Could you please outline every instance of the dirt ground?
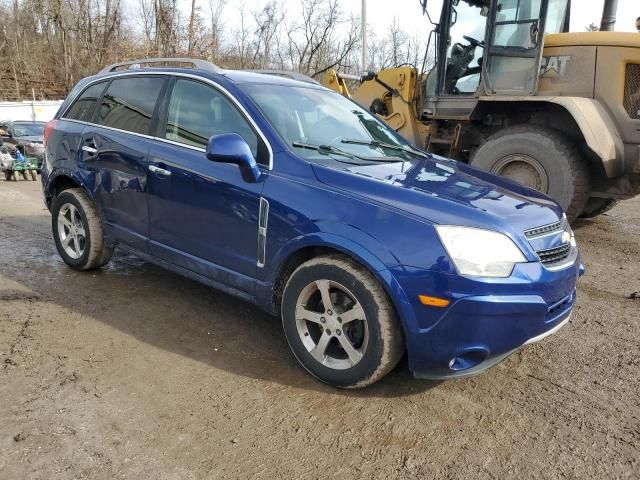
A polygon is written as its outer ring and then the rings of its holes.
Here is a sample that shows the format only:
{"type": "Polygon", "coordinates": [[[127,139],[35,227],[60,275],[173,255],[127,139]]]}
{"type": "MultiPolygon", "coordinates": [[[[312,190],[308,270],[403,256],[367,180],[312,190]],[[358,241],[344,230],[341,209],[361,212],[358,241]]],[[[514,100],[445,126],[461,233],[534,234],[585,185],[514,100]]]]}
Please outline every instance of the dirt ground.
{"type": "Polygon", "coordinates": [[[50,233],[50,215],[41,202],[40,182],[0,182],[0,479],[15,479],[386,478],[420,479],[425,478],[640,478],[640,301],[624,297],[640,289],[640,199],[621,203],[607,215],[575,226],[587,273],[580,281],[577,307],[571,322],[555,335],[516,354],[492,370],[475,378],[439,383],[412,380],[404,362],[384,380],[365,391],[338,391],[316,382],[299,367],[287,347],[279,321],[245,303],[121,253],[104,270],[81,274],[65,267],[56,252],[50,233]]]}

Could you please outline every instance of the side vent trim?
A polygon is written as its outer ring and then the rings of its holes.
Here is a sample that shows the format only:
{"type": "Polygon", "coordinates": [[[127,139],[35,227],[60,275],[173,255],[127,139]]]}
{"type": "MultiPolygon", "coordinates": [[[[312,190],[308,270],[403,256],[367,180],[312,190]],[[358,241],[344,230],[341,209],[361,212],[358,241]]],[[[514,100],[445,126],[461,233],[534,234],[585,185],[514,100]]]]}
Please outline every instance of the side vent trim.
{"type": "Polygon", "coordinates": [[[266,260],[266,242],[268,221],[269,209],[269,203],[263,196],[260,199],[258,226],[258,254],[257,267],[260,268],[264,267],[266,260]]]}

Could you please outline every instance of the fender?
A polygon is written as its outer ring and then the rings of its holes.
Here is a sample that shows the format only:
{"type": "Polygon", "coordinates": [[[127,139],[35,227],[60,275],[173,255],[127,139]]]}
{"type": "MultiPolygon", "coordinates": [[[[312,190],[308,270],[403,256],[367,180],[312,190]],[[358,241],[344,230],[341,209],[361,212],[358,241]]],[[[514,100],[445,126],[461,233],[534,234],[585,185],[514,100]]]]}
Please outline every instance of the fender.
{"type": "Polygon", "coordinates": [[[480,102],[517,102],[521,103],[534,102],[550,103],[560,106],[566,110],[576,122],[584,138],[587,145],[597,156],[601,160],[607,177],[614,178],[624,174],[624,144],[617,130],[613,119],[606,109],[598,100],[580,97],[529,97],[525,98],[513,96],[481,96],[480,102]]]}
{"type": "Polygon", "coordinates": [[[268,260],[267,265],[271,265],[271,269],[265,273],[265,281],[258,281],[256,292],[258,299],[258,303],[266,307],[273,313],[278,309],[272,304],[273,294],[273,287],[282,267],[290,256],[307,247],[325,247],[339,251],[353,258],[367,268],[381,284],[388,294],[399,314],[407,321],[414,323],[414,314],[409,301],[400,285],[388,268],[400,264],[387,248],[378,243],[372,237],[368,237],[362,232],[350,226],[342,224],[333,224],[334,228],[338,227],[343,230],[340,234],[325,232],[316,232],[296,237],[290,240],[280,248],[275,256],[268,260]],[[368,239],[366,248],[359,242],[364,237],[368,239]],[[371,251],[376,246],[373,242],[377,243],[376,254],[371,251]],[[347,237],[343,234],[349,231],[353,234],[347,237]]]}
{"type": "Polygon", "coordinates": [[[82,187],[91,200],[95,201],[93,192],[87,185],[86,178],[85,180],[78,170],[71,170],[64,167],[57,167],[48,176],[43,190],[44,190],[45,199],[49,200],[51,197],[51,187],[56,179],[59,177],[65,177],[69,178],[82,187]]]}

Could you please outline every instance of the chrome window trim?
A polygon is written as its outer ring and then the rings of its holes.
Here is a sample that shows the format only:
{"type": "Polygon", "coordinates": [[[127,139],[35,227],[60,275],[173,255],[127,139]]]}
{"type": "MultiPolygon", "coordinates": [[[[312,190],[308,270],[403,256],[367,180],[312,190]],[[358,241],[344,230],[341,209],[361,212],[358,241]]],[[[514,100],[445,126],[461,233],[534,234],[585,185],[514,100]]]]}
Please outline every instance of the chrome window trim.
{"type": "Polygon", "coordinates": [[[63,118],[59,119],[62,120],[79,124],[97,127],[109,130],[136,136],[143,138],[152,140],[156,139],[156,137],[148,135],[130,131],[108,126],[98,124],[91,122],[82,121],[73,119],[63,118]]]}
{"type": "Polygon", "coordinates": [[[253,128],[257,133],[265,144],[269,154],[269,161],[268,165],[258,163],[258,167],[265,167],[269,170],[273,170],[273,151],[271,146],[263,132],[239,101],[226,89],[212,80],[197,75],[179,72],[142,72],[138,71],[125,74],[121,72],[116,72],[112,75],[108,75],[102,76],[90,82],[72,98],[69,104],[59,118],[62,120],[98,127],[160,141],[201,151],[206,151],[206,149],[175,141],[130,131],[88,122],[70,119],[64,117],[80,95],[88,88],[94,84],[103,81],[108,81],[113,79],[135,77],[142,75],[157,75],[180,77],[196,80],[209,85],[218,91],[235,105],[245,119],[253,128]]]}

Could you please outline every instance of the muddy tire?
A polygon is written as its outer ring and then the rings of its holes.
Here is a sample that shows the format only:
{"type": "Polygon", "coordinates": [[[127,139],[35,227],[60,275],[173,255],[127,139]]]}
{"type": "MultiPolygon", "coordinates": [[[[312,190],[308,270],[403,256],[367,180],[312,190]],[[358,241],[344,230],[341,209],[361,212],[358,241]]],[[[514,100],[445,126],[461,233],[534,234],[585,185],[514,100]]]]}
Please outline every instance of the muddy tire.
{"type": "Polygon", "coordinates": [[[552,129],[535,125],[522,125],[504,129],[490,137],[486,142],[476,150],[471,160],[473,166],[504,176],[549,195],[565,210],[570,221],[576,219],[587,205],[591,188],[591,178],[587,167],[577,146],[561,133],[552,129]]]}
{"type": "Polygon", "coordinates": [[[323,382],[341,388],[360,388],[375,383],[394,368],[404,353],[404,340],[402,328],[389,298],[379,282],[363,267],[345,256],[336,254],[314,258],[304,263],[293,272],[285,286],[281,308],[284,331],[291,349],[298,360],[307,371],[323,382]]]}
{"type": "Polygon", "coordinates": [[[13,182],[14,180],[16,183],[18,179],[17,175],[17,172],[15,171],[14,170],[11,174],[11,178],[13,182]]]}
{"type": "Polygon", "coordinates": [[[31,177],[33,181],[36,181],[37,179],[37,174],[36,170],[32,170],[31,173],[31,177]]]}
{"type": "Polygon", "coordinates": [[[57,250],[64,261],[71,267],[77,270],[89,270],[101,267],[109,261],[112,255],[113,249],[107,245],[104,239],[103,224],[100,216],[95,206],[83,190],[79,188],[74,188],[63,191],[54,198],[52,209],[52,230],[57,250]]]}
{"type": "Polygon", "coordinates": [[[614,199],[601,198],[595,197],[590,197],[585,207],[580,215],[580,218],[593,218],[606,212],[613,208],[619,202],[614,199]]]}

